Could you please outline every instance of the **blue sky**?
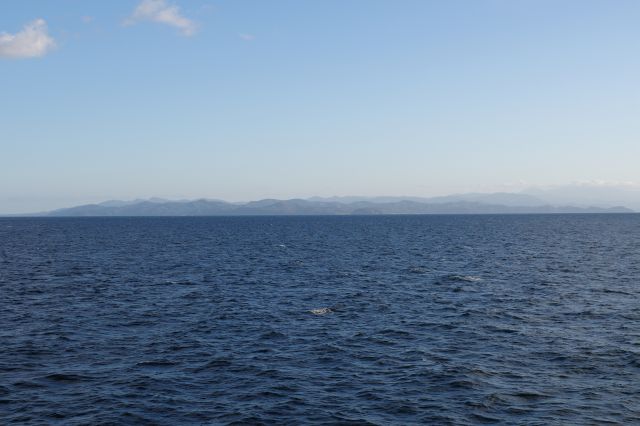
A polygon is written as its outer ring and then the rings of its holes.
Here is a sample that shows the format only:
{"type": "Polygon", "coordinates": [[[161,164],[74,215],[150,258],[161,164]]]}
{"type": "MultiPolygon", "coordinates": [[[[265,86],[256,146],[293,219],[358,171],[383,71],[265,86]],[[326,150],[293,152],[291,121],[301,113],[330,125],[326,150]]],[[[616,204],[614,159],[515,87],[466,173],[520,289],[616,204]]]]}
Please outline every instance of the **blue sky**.
{"type": "Polygon", "coordinates": [[[473,191],[489,192],[589,181],[640,183],[640,1],[347,0],[145,0],[86,1],[82,0],[7,0],[0,5],[0,213],[24,212],[116,198],[127,199],[141,197],[249,199],[342,195],[429,195],[473,191]]]}

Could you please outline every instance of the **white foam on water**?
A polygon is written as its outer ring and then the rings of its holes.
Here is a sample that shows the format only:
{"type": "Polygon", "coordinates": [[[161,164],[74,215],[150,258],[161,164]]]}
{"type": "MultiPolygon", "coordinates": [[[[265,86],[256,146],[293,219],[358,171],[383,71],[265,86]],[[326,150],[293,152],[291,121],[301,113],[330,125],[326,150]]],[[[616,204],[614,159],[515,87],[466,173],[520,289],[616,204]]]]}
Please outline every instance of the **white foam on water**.
{"type": "Polygon", "coordinates": [[[460,279],[464,281],[473,282],[478,282],[482,281],[482,278],[476,276],[472,276],[469,275],[465,276],[461,276],[460,279]]]}
{"type": "Polygon", "coordinates": [[[476,276],[468,275],[451,275],[449,278],[452,280],[458,281],[473,282],[478,282],[482,281],[482,278],[476,276]]]}
{"type": "Polygon", "coordinates": [[[322,308],[311,309],[309,312],[315,315],[324,315],[333,312],[330,308],[326,307],[322,308]]]}

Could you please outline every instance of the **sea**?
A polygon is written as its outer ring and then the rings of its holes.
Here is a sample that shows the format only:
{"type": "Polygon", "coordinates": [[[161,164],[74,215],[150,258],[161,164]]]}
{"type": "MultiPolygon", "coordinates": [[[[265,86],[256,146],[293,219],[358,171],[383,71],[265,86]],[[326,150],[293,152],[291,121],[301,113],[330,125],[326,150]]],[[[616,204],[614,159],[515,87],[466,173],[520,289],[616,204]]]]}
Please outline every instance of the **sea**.
{"type": "Polygon", "coordinates": [[[68,218],[0,218],[0,424],[43,425],[305,425],[465,425],[490,424],[573,425],[640,424],[640,214],[585,214],[577,215],[522,215],[68,218]]]}

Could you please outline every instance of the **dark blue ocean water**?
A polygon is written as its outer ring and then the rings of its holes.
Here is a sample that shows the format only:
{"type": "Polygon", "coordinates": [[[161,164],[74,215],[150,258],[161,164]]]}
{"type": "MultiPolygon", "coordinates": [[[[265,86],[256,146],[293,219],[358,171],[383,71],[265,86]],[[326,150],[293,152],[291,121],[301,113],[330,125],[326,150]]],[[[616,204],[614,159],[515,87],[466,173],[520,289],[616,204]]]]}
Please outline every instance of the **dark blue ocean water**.
{"type": "Polygon", "coordinates": [[[627,424],[640,422],[640,215],[534,215],[530,216],[461,216],[0,219],[0,423],[41,424],[382,424],[627,424]]]}

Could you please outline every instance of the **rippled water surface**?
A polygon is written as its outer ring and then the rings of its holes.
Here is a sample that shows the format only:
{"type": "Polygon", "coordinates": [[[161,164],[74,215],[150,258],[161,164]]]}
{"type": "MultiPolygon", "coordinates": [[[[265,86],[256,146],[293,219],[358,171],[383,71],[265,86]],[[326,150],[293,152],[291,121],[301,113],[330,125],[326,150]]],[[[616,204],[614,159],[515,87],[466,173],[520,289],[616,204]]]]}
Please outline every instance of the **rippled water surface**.
{"type": "Polygon", "coordinates": [[[593,424],[640,423],[640,215],[542,215],[538,216],[453,216],[166,218],[0,219],[0,417],[0,423],[43,424],[334,424],[593,424]]]}

